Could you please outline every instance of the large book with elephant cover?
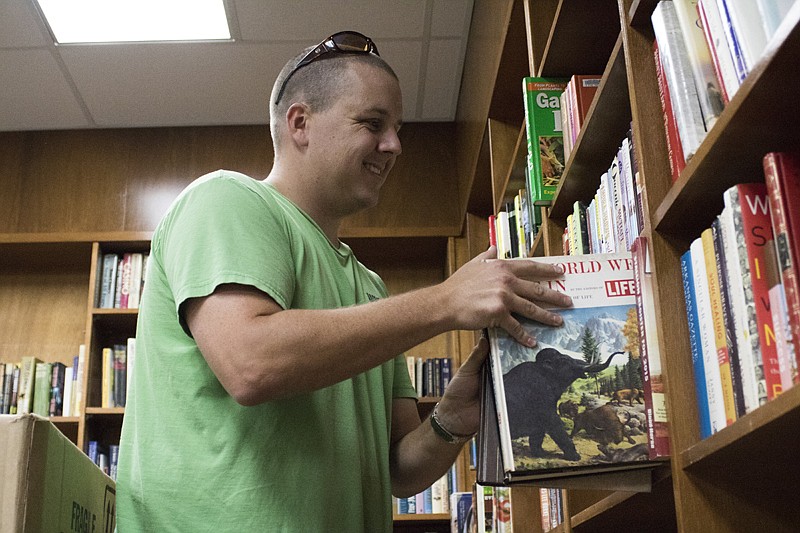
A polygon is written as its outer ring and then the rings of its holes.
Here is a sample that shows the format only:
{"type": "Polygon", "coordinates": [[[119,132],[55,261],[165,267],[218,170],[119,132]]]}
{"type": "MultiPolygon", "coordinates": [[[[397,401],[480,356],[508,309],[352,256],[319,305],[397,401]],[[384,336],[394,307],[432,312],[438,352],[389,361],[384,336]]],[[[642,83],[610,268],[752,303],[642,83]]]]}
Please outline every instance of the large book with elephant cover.
{"type": "Polygon", "coordinates": [[[522,345],[501,328],[489,328],[490,350],[489,360],[504,478],[505,483],[545,480],[549,486],[557,486],[553,480],[604,472],[614,488],[619,488],[617,471],[649,468],[657,464],[650,460],[647,424],[636,301],[637,291],[631,253],[560,256],[510,260],[533,260],[562,265],[565,274],[557,280],[539,282],[572,297],[573,306],[557,310],[563,318],[563,325],[555,328],[516,316],[538,343],[532,348],[522,345]]]}

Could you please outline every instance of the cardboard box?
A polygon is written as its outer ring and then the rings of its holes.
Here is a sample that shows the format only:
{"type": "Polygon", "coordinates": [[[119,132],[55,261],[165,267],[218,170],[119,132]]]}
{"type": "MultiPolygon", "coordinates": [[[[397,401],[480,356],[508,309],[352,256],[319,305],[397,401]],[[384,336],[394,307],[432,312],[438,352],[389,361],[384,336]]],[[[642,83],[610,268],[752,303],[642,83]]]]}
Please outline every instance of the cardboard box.
{"type": "Polygon", "coordinates": [[[115,483],[48,420],[32,414],[18,415],[0,415],[0,533],[34,532],[51,533],[113,533],[115,525],[115,483]]]}

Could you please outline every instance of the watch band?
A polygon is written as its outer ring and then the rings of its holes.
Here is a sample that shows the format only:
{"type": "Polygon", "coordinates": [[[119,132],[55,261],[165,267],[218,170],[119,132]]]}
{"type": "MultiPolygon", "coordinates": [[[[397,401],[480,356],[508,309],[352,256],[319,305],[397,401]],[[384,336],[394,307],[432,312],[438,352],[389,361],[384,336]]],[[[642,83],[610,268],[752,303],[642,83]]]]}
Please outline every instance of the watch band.
{"type": "Polygon", "coordinates": [[[430,417],[431,425],[435,433],[447,443],[455,445],[460,445],[470,440],[475,434],[463,435],[455,434],[446,429],[439,421],[437,412],[439,404],[437,402],[430,417]]]}

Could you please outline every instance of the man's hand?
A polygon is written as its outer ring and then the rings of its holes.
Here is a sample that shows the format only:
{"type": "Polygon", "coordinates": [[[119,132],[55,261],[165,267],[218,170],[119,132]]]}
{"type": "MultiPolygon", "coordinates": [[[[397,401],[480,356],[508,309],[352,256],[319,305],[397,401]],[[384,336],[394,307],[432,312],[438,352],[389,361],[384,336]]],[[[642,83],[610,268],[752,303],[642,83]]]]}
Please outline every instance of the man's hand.
{"type": "Polygon", "coordinates": [[[562,325],[562,318],[557,314],[544,309],[539,305],[548,304],[563,307],[571,306],[571,298],[538,282],[560,278],[563,273],[560,267],[531,260],[518,260],[510,261],[496,260],[496,247],[491,247],[467,263],[440,285],[446,291],[459,329],[479,330],[488,327],[499,327],[506,331],[519,342],[528,346],[535,346],[535,340],[524,329],[513,313],[549,325],[562,325]]]}

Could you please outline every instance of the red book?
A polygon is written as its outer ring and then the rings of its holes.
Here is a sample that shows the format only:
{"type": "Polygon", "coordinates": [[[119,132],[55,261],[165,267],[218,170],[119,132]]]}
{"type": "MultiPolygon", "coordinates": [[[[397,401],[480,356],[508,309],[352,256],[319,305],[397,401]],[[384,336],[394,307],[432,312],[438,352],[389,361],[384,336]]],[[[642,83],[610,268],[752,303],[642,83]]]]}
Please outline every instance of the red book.
{"type": "MultiPolygon", "coordinates": [[[[797,207],[800,196],[800,154],[772,152],[765,155],[763,161],[766,185],[768,193],[780,273],[786,297],[786,302],[789,313],[789,327],[794,345],[795,357],[800,368],[800,284],[798,268],[798,256],[800,252],[800,214],[797,207]]],[[[794,375],[792,380],[798,384],[798,376],[794,375]]]]}
{"type": "Polygon", "coordinates": [[[743,226],[742,230],[747,253],[754,300],[759,339],[768,399],[773,399],[782,392],[781,382],[776,340],[770,306],[767,255],[767,247],[773,247],[774,243],[767,190],[765,183],[746,183],[737,185],[741,209],[743,226]]]}
{"type": "Polygon", "coordinates": [[[491,214],[488,218],[489,240],[490,246],[497,246],[496,225],[496,216],[491,214]]]}
{"type": "Polygon", "coordinates": [[[666,80],[666,76],[660,58],[657,42],[654,40],[653,45],[655,64],[658,82],[660,99],[664,118],[664,122],[672,181],[676,182],[681,172],[685,167],[685,161],[681,141],[679,135],[666,80]]]}
{"type": "Polygon", "coordinates": [[[572,100],[574,104],[573,109],[573,115],[574,123],[571,134],[573,145],[576,140],[600,83],[602,76],[596,75],[572,75],[569,86],[570,92],[569,96],[572,100]]]}

